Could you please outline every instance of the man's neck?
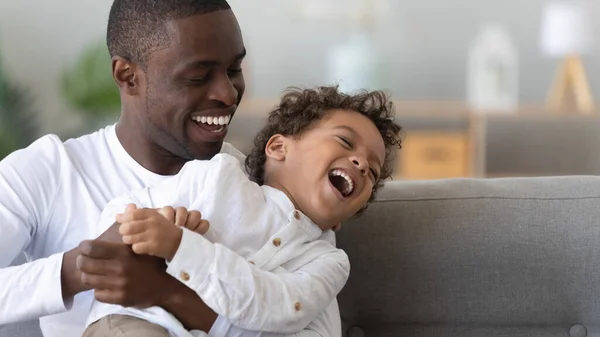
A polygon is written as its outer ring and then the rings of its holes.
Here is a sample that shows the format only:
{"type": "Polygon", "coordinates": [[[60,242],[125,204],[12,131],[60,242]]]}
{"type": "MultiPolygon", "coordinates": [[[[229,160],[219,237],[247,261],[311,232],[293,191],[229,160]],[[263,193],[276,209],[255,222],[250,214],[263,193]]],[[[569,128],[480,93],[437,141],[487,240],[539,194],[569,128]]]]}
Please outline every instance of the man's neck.
{"type": "Polygon", "coordinates": [[[172,154],[147,141],[146,138],[134,132],[135,128],[124,127],[120,120],[116,127],[116,132],[117,138],[127,153],[138,163],[146,169],[156,174],[168,176],[176,174],[179,172],[187,160],[172,154]]]}

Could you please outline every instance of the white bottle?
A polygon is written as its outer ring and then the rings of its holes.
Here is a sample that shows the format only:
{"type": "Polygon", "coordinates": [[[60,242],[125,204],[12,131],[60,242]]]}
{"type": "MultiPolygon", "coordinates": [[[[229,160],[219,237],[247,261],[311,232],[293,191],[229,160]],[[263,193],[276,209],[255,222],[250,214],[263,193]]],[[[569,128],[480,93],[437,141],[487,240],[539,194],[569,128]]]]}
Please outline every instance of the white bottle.
{"type": "Polygon", "coordinates": [[[519,88],[518,83],[518,57],[516,49],[507,33],[502,27],[495,25],[484,26],[484,28],[470,46],[469,51],[467,87],[467,101],[472,108],[481,112],[514,112],[518,107],[519,88]]]}

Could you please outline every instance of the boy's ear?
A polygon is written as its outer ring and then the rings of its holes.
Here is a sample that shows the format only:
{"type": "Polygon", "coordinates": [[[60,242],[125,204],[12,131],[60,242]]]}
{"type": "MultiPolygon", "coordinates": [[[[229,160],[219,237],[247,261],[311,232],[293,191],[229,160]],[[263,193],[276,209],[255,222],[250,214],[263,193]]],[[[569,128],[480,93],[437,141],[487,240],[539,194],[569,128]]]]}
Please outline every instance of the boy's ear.
{"type": "Polygon", "coordinates": [[[287,153],[287,144],[288,138],[280,134],[276,134],[271,137],[267,143],[265,149],[265,153],[267,158],[271,158],[278,161],[282,161],[285,160],[287,153]]]}

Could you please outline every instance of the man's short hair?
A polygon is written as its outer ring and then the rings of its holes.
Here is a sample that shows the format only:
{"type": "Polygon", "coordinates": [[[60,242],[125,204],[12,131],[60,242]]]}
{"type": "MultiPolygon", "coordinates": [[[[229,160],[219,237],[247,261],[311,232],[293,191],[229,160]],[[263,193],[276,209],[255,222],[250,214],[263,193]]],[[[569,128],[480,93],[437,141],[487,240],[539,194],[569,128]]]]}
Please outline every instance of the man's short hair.
{"type": "Polygon", "coordinates": [[[148,59],[151,52],[163,48],[167,48],[170,42],[166,30],[166,22],[217,11],[231,9],[226,0],[115,0],[110,11],[107,30],[107,44],[111,56],[120,56],[134,62],[144,65],[148,59]]]}

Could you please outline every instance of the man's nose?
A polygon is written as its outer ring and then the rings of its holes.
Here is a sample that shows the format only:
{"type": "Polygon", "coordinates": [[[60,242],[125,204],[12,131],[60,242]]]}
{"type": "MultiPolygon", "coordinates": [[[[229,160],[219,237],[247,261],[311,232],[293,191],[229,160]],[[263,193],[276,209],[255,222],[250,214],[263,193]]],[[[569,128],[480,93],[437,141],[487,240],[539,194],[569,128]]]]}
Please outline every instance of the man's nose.
{"type": "Polygon", "coordinates": [[[213,83],[210,89],[209,95],[209,99],[214,101],[218,101],[227,106],[231,106],[238,103],[238,92],[227,75],[225,73],[224,75],[218,76],[213,83]]]}

